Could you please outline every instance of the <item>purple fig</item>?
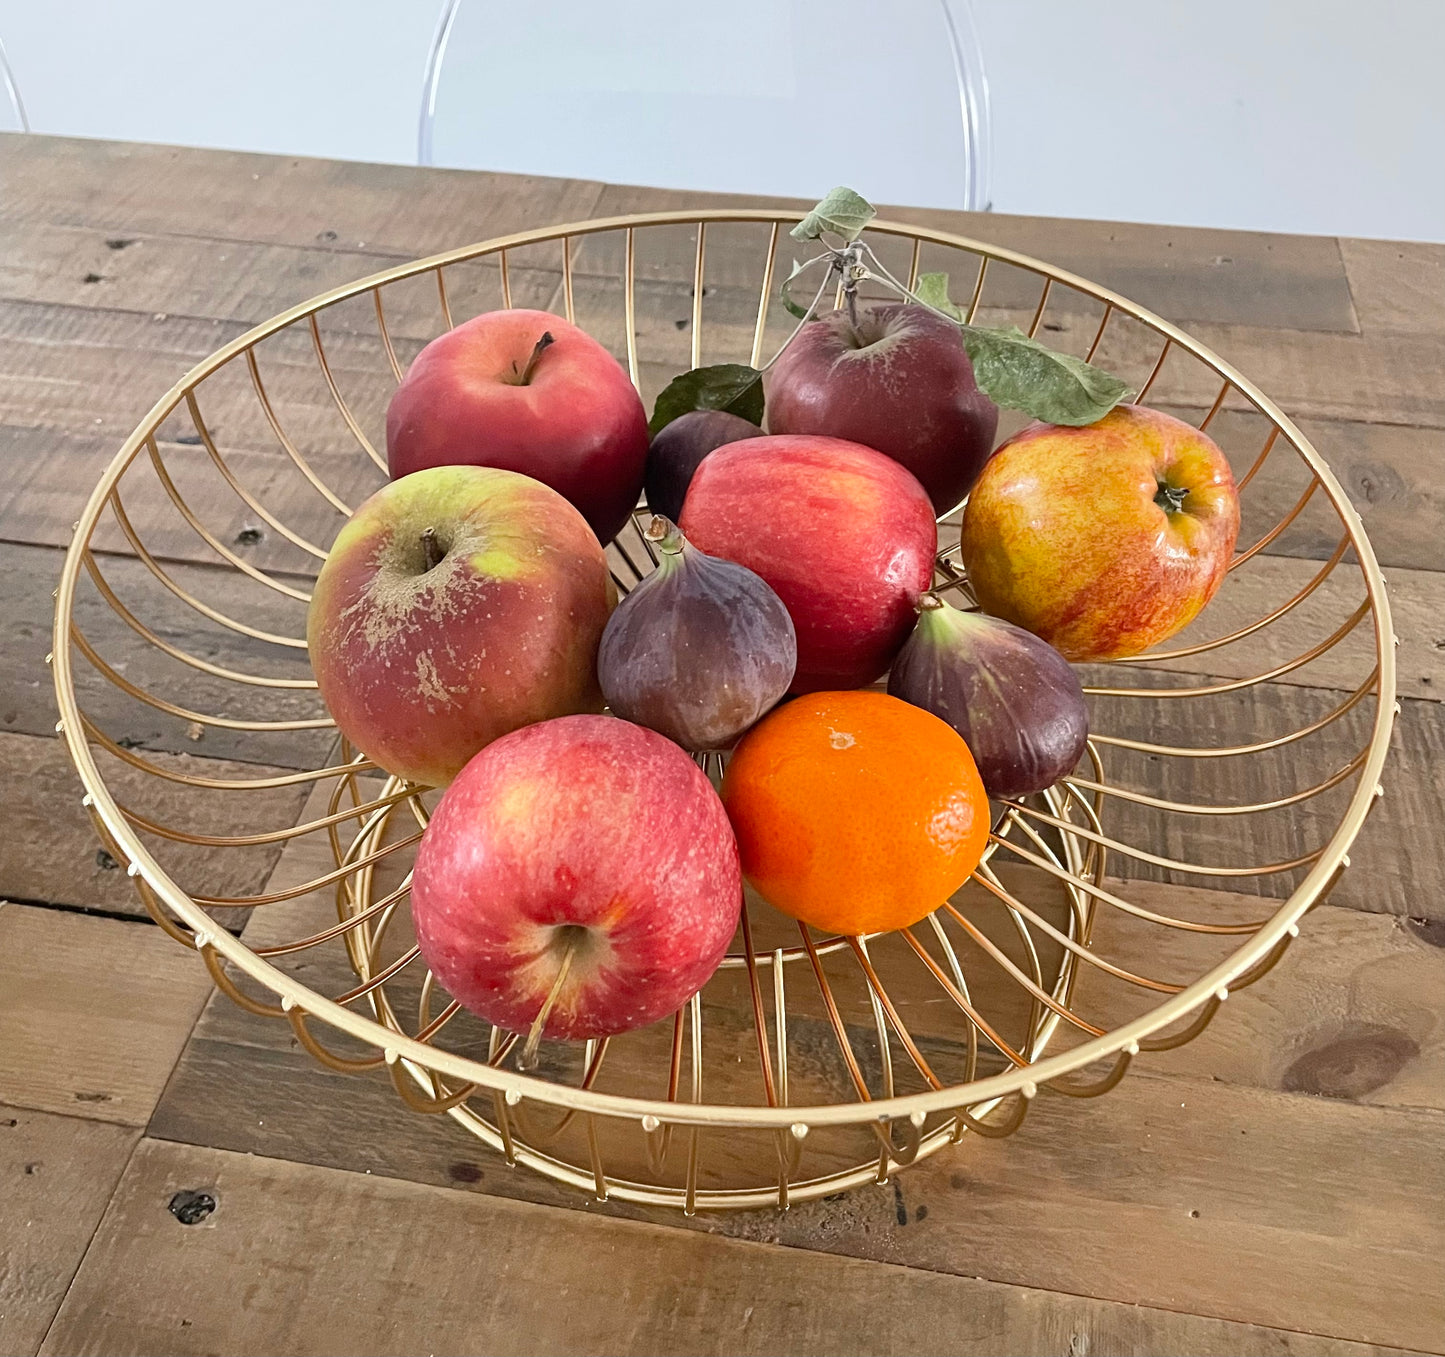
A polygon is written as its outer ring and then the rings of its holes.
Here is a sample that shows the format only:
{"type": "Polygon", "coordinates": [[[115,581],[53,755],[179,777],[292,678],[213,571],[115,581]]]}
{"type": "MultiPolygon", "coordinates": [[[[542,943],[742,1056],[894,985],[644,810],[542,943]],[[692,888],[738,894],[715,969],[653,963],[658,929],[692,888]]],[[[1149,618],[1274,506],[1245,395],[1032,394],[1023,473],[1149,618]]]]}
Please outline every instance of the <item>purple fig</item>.
{"type": "Polygon", "coordinates": [[[646,462],[644,484],[647,506],[652,513],[664,516],[675,522],[680,518],[684,499],[696,469],[707,455],[723,445],[763,435],[762,429],[740,416],[721,410],[694,410],[680,416],[666,425],[652,440],[646,462]]]}
{"type": "Polygon", "coordinates": [[[921,599],[919,623],[895,661],[888,679],[888,693],[938,715],[962,736],[972,753],[988,795],[1008,799],[1044,790],[1073,770],[1084,751],[1088,732],[1087,710],[1080,682],[1069,662],[1047,642],[1013,624],[979,613],[964,613],[931,594],[921,599]]]}
{"type": "Polygon", "coordinates": [[[797,666],[794,625],[781,599],[761,577],[741,565],[708,555],[689,544],[671,520],[654,515],[644,535],[657,547],[659,566],[618,605],[602,634],[597,667],[603,695],[614,714],[663,734],[690,751],[727,749],[786,694],[797,666]]]}

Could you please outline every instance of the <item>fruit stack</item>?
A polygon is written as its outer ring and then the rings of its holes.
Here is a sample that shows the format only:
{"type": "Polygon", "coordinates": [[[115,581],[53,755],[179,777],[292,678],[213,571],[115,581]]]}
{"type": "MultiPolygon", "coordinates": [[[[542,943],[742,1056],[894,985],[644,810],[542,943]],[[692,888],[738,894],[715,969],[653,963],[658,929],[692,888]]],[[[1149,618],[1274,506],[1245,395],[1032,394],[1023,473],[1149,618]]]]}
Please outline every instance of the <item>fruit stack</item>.
{"type": "Polygon", "coordinates": [[[651,421],[618,362],[585,332],[549,313],[516,309],[480,315],[431,343],[413,363],[387,411],[388,484],[361,506],[339,535],[316,584],[307,625],[312,667],[340,732],[381,769],[420,787],[445,788],[418,851],[410,896],[419,946],[438,981],[467,1009],[527,1039],[517,1058],[527,1068],[540,1040],[609,1037],[671,1015],[706,983],[735,937],[745,880],[778,911],[831,934],[870,934],[912,926],[959,889],[982,860],[991,805],[1043,791],[1072,771],[1086,749],[1088,711],[1072,662],[1134,656],[1188,625],[1223,581],[1239,525],[1238,499],[1227,460],[1201,431],[1159,412],[1121,402],[1122,383],[1018,334],[965,325],[938,274],[903,289],[859,241],[867,204],[836,191],[793,234],[824,246],[822,294],[839,278],[848,304],[828,314],[792,305],[798,329],[764,371],[734,365],[685,373],[660,396],[651,421]],[[603,547],[627,524],[645,490],[644,534],[657,568],[619,603],[603,547]],[[937,523],[964,501],[958,570],[941,570],[937,523]],[[995,450],[999,402],[1042,416],[995,450]],[[862,277],[886,278],[903,300],[862,310],[855,289],[862,277]],[[702,753],[729,754],[719,793],[698,765],[702,753]]]}

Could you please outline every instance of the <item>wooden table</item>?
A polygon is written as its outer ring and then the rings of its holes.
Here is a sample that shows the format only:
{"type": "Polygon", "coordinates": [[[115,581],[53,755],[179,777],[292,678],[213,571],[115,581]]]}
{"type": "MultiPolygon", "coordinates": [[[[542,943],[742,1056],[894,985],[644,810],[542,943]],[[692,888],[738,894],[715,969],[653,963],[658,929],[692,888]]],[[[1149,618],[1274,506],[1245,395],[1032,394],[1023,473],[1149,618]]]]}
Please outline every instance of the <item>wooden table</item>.
{"type": "Polygon", "coordinates": [[[1401,640],[1401,710],[1386,802],[1358,844],[1354,870],[1275,973],[1228,1005],[1201,1040],[1149,1062],[1101,1102],[1044,1101],[1017,1136],[934,1158],[890,1183],[790,1211],[690,1220],[586,1202],[492,1159],[451,1123],[406,1112],[384,1079],[329,1075],[268,1025],[211,996],[204,970],[147,923],[81,815],[78,784],[57,742],[45,654],[59,558],[86,491],[154,397],[210,350],[291,303],[392,263],[525,226],[703,201],[696,196],[569,181],[373,166],[10,135],[0,141],[0,826],[0,1100],[0,1352],[137,1352],[1364,1352],[1445,1349],[1445,859],[1445,487],[1445,246],[893,211],[1028,251],[1105,283],[1193,330],[1276,396],[1330,460],[1361,510],[1390,582],[1401,640]],[[188,1227],[166,1208],[180,1189],[210,1193],[217,1208],[188,1227]]]}

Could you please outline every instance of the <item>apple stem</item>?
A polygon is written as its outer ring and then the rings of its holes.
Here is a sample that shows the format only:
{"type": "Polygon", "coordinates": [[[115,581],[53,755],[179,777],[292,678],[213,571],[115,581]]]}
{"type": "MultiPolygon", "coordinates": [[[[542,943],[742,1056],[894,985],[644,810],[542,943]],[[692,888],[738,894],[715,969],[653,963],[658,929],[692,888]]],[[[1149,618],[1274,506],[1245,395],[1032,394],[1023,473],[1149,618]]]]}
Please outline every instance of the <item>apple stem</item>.
{"type": "Polygon", "coordinates": [[[525,386],[529,384],[542,353],[556,341],[550,331],[544,331],[536,343],[527,361],[518,378],[517,384],[525,386]]]}
{"type": "Polygon", "coordinates": [[[558,972],[550,990],[530,1028],[524,1047],[517,1060],[517,1067],[522,1070],[533,1070],[537,1064],[537,1052],[545,1025],[559,997],[573,961],[579,935],[573,933],[566,942],[558,972]]]}
{"type": "Polygon", "coordinates": [[[424,568],[423,573],[429,572],[442,562],[445,557],[445,550],[440,546],[435,528],[429,526],[421,535],[421,540],[423,551],[424,568]]]}

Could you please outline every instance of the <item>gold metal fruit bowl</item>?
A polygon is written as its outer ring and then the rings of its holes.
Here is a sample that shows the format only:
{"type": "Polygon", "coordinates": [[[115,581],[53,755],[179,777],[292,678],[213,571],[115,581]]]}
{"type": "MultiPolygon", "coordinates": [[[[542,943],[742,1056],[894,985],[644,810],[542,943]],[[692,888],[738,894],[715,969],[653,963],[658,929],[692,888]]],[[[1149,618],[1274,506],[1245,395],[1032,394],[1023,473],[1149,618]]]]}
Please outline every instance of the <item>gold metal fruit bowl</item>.
{"type": "MultiPolygon", "coordinates": [[[[1378,794],[1394,709],[1393,641],[1383,582],[1359,519],[1329,469],[1288,417],[1244,377],[1180,330],[1105,289],[1023,256],[944,233],[877,221],[864,237],[899,279],[946,269],[978,318],[1020,327],[1115,371],[1150,403],[1205,427],[1231,458],[1243,496],[1242,544],[1222,592],[1169,650],[1085,671],[1093,734],[1084,770],[1040,796],[997,805],[988,856],[963,891],[912,930],[863,939],[817,936],[749,897],[734,949],[707,987],[668,1022],[583,1047],[545,1042],[537,1071],[516,1070],[516,1041],[451,1003],[419,961],[408,911],[408,867],[435,797],[383,776],[337,737],[310,675],[303,633],[309,585],[348,512],[386,478],[381,433],[387,399],[420,346],[460,319],[499,306],[532,306],[564,313],[613,349],[649,402],[676,373],[704,362],[759,361],[794,324],[775,300],[792,214],[740,210],[646,214],[521,233],[393,269],[300,305],[227,343],[161,398],[113,459],[78,522],[57,595],[53,661],[60,725],[98,832],[162,929],[198,954],[219,988],[250,1012],[283,1024],[326,1067],[390,1080],[418,1114],[446,1114],[509,1160],[599,1196],[692,1210],[780,1206],[888,1176],[947,1145],[1015,1131],[1037,1096],[1094,1097],[1117,1084],[1137,1056],[1190,1041],[1234,992],[1268,972],[1349,863],[1348,850],[1378,794]]],[[[649,546],[632,527],[607,552],[623,590],[651,569],[649,546]]],[[[938,581],[958,584],[956,514],[941,523],[938,581]]]]}

